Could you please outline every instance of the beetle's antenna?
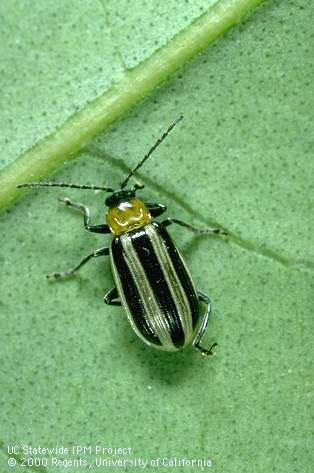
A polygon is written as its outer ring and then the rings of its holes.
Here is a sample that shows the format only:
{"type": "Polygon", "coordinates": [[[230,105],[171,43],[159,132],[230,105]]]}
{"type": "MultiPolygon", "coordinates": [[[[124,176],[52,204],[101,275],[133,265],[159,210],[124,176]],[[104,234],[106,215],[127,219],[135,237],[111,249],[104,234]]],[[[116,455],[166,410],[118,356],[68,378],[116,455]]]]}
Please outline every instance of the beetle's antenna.
{"type": "Polygon", "coordinates": [[[91,185],[85,185],[69,184],[65,183],[47,182],[36,182],[32,183],[28,183],[22,184],[17,185],[17,188],[22,188],[43,187],[63,187],[80,189],[84,189],[99,190],[107,192],[114,192],[114,189],[107,187],[91,185]]]}
{"type": "Polygon", "coordinates": [[[146,161],[151,155],[155,149],[159,146],[172,130],[183,118],[183,115],[180,115],[168,128],[163,134],[156,142],[144,157],[130,172],[123,182],[122,183],[120,187],[121,189],[125,188],[129,180],[132,176],[146,161]]]}

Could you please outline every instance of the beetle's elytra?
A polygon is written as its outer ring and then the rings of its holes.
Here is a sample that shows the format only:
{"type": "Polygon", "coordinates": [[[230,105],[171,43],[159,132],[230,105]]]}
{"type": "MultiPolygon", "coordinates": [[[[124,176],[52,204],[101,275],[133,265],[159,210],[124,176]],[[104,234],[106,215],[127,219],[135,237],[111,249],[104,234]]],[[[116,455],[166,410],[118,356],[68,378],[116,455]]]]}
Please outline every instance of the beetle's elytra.
{"type": "Polygon", "coordinates": [[[69,271],[52,273],[48,277],[58,279],[71,276],[93,257],[109,255],[116,286],[105,295],[104,302],[110,305],[123,305],[131,325],[136,334],[147,344],[158,349],[171,352],[179,350],[191,344],[204,355],[211,355],[215,342],[208,350],[201,345],[201,339],[206,329],[210,313],[210,302],[207,295],[196,289],[183,259],[166,229],[170,224],[175,223],[201,234],[227,234],[223,229],[215,228],[199,229],[177,219],[169,218],[160,222],[152,220],[166,211],[166,206],[156,203],[145,203],[138,198],[136,192],[145,186],[137,184],[129,189],[125,189],[129,180],[182,118],[182,116],[175,120],[138,164],[130,172],[117,191],[109,187],[48,182],[22,184],[17,187],[64,187],[100,190],[111,193],[105,202],[108,209],[106,216],[106,224],[91,225],[89,209],[83,205],[66,198],[60,200],[66,205],[82,212],[84,219],[84,226],[87,231],[97,233],[112,233],[114,237],[110,247],[104,247],[94,251],[69,271]],[[204,313],[201,315],[200,302],[204,302],[206,306],[204,313]]]}

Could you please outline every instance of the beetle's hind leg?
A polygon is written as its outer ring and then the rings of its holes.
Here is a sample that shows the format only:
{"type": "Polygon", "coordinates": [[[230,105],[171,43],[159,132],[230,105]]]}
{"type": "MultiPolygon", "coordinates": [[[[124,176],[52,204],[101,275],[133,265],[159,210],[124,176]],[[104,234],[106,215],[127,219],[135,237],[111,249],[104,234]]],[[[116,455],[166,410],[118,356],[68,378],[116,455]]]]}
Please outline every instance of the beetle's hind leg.
{"type": "Polygon", "coordinates": [[[121,306],[121,302],[118,295],[117,288],[115,287],[108,291],[104,297],[104,302],[109,305],[121,306]]]}
{"type": "Polygon", "coordinates": [[[200,343],[203,336],[206,330],[211,310],[211,306],[209,297],[204,293],[200,291],[196,291],[198,292],[199,301],[206,303],[206,308],[201,325],[197,334],[193,342],[193,347],[199,351],[200,351],[202,355],[207,356],[215,354],[212,350],[217,344],[216,342],[210,346],[211,347],[207,349],[203,347],[200,343]]]}
{"type": "Polygon", "coordinates": [[[75,273],[92,258],[95,257],[101,256],[105,256],[109,255],[109,249],[108,247],[104,247],[94,251],[94,252],[85,257],[80,263],[71,269],[67,271],[61,272],[54,272],[48,275],[47,276],[48,279],[60,279],[71,276],[75,273]]]}

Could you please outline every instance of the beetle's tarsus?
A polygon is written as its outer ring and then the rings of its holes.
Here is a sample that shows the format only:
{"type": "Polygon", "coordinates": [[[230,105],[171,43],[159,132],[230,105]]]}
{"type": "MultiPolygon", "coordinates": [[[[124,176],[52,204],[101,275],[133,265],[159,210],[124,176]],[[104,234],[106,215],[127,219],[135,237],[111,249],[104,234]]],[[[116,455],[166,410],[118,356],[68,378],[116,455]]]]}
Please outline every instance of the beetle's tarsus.
{"type": "Polygon", "coordinates": [[[59,196],[58,201],[67,206],[72,207],[82,212],[82,213],[86,213],[89,214],[89,210],[82,204],[73,202],[70,198],[66,197],[60,197],[59,196]]]}
{"type": "Polygon", "coordinates": [[[197,234],[202,234],[207,235],[205,234],[212,235],[212,234],[219,235],[228,235],[228,232],[224,229],[220,227],[216,227],[210,228],[212,227],[205,228],[201,228],[201,229],[194,227],[190,226],[191,231],[195,231],[193,232],[197,234]]]}
{"type": "Polygon", "coordinates": [[[209,349],[206,349],[200,346],[195,346],[195,348],[199,350],[203,356],[209,356],[216,355],[214,354],[216,353],[211,350],[216,346],[218,346],[217,342],[213,343],[209,349]]]}
{"type": "Polygon", "coordinates": [[[228,235],[228,232],[222,228],[215,228],[212,230],[215,234],[224,235],[228,235]]]}
{"type": "Polygon", "coordinates": [[[64,203],[66,205],[70,205],[72,203],[70,199],[67,197],[61,198],[63,197],[58,197],[58,201],[64,203]]]}
{"type": "Polygon", "coordinates": [[[46,278],[59,279],[72,276],[76,274],[83,265],[84,265],[92,258],[100,256],[108,256],[109,254],[109,249],[108,247],[104,247],[94,251],[83,259],[80,263],[73,268],[68,271],[62,272],[54,272],[46,276],[48,277],[46,278]]]}
{"type": "Polygon", "coordinates": [[[210,228],[206,229],[196,229],[195,232],[196,233],[202,234],[207,235],[205,234],[212,235],[210,234],[221,235],[228,235],[228,232],[225,230],[221,228],[210,228]]]}
{"type": "Polygon", "coordinates": [[[47,275],[46,276],[47,279],[52,280],[56,280],[70,276],[71,276],[75,273],[73,272],[54,272],[47,275]]]}

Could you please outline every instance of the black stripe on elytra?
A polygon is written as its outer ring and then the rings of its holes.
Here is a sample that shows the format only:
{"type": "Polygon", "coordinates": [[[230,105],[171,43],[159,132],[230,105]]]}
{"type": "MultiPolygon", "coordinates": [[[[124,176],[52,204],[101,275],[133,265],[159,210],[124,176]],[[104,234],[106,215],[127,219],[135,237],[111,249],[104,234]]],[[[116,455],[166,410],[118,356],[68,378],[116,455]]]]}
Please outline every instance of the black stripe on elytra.
{"type": "Polygon", "coordinates": [[[118,235],[112,242],[112,256],[118,273],[128,306],[135,324],[137,328],[146,340],[153,344],[160,346],[161,342],[159,339],[149,326],[145,314],[145,310],[138,291],[130,271],[124,258],[122,244],[118,235]]]}
{"type": "Polygon", "coordinates": [[[166,281],[159,261],[156,255],[149,237],[146,233],[144,228],[135,232],[130,235],[134,247],[137,253],[140,262],[144,270],[152,290],[156,298],[157,303],[165,317],[169,327],[169,334],[174,345],[178,348],[182,347],[184,345],[185,339],[184,331],[182,325],[174,299],[166,281]]]}
{"type": "Polygon", "coordinates": [[[182,261],[177,249],[165,227],[156,222],[153,223],[165,246],[166,246],[173,265],[189,302],[192,315],[193,325],[193,329],[197,325],[199,318],[199,306],[198,297],[193,286],[191,279],[182,261]]]}

